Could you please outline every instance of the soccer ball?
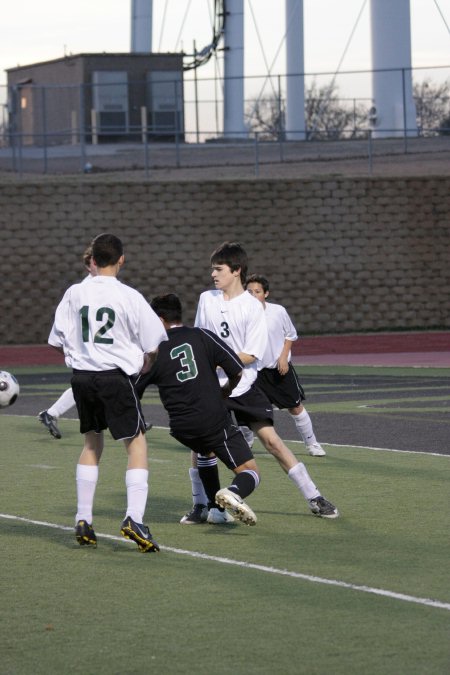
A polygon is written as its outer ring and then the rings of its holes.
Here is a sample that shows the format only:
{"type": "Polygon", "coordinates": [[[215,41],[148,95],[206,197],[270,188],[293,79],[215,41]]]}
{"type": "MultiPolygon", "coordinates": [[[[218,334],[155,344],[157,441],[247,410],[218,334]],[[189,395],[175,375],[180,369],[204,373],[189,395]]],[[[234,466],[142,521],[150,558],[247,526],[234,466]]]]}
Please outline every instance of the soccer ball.
{"type": "Polygon", "coordinates": [[[20,391],[19,383],[18,382],[14,375],[6,371],[0,371],[0,408],[6,407],[12,405],[16,401],[20,391]]]}

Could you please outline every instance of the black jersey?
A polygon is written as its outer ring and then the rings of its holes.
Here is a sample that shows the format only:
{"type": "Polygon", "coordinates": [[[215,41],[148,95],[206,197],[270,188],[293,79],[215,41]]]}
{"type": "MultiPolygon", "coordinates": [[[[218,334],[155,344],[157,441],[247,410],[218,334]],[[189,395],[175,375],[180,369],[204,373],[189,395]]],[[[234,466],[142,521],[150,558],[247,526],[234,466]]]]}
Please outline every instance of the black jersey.
{"type": "Polygon", "coordinates": [[[229,378],[238,374],[244,367],[238,356],[222,340],[209,330],[184,326],[168,329],[168,342],[161,343],[155,363],[148,373],[138,379],[137,389],[140,396],[147,385],[154,384],[158,386],[161,400],[169,415],[171,431],[175,434],[186,437],[203,435],[222,427],[228,414],[216,373],[216,368],[221,366],[229,378]]]}

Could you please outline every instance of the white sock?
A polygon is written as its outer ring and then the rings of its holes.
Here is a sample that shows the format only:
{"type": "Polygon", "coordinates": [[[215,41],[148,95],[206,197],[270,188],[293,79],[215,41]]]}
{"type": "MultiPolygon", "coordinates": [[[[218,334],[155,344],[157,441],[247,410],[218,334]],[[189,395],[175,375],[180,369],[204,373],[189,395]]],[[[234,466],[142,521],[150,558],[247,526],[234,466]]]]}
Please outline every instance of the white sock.
{"type": "Polygon", "coordinates": [[[317,442],[316,438],[314,434],[311,420],[309,415],[305,408],[301,413],[297,415],[292,415],[294,421],[297,429],[304,443],[308,446],[313,444],[317,442]]]}
{"type": "Polygon", "coordinates": [[[245,439],[249,447],[252,448],[254,441],[254,436],[253,432],[249,427],[245,426],[240,426],[239,428],[245,439]]]}
{"type": "Polygon", "coordinates": [[[126,517],[129,516],[137,523],[143,523],[144,515],[147,502],[148,492],[148,477],[149,473],[147,469],[127,469],[125,479],[127,491],[127,506],[126,517]]]}
{"type": "Polygon", "coordinates": [[[47,409],[48,414],[53,417],[58,418],[75,405],[75,400],[73,394],[72,388],[68,388],[52,406],[47,409]]]}
{"type": "Polygon", "coordinates": [[[289,478],[293,481],[302,493],[304,497],[307,501],[316,497],[320,496],[320,493],[310,477],[304,464],[300,462],[290,469],[288,473],[289,478]]]}
{"type": "Polygon", "coordinates": [[[199,475],[198,469],[192,467],[188,469],[192,487],[193,505],[199,504],[208,505],[208,500],[203,485],[199,475]]]}
{"type": "Polygon", "coordinates": [[[92,524],[93,518],[93,505],[95,492],[98,479],[99,468],[95,465],[87,465],[77,464],[76,471],[77,501],[77,513],[75,519],[76,524],[80,520],[85,520],[87,523],[92,524]]]}

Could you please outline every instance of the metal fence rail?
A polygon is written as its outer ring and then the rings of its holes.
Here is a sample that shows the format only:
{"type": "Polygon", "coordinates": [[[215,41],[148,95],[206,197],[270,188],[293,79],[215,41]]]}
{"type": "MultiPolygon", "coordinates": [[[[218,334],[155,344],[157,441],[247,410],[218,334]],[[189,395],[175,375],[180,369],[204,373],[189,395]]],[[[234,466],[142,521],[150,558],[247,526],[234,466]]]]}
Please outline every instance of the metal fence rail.
{"type": "MultiPolygon", "coordinates": [[[[368,173],[372,172],[375,157],[386,149],[387,145],[376,141],[380,132],[396,140],[388,152],[408,153],[415,138],[450,136],[450,95],[450,66],[432,69],[415,69],[414,76],[417,82],[441,82],[441,96],[437,101],[432,85],[426,100],[427,86],[422,87],[423,96],[417,103],[417,127],[413,129],[374,129],[370,116],[372,101],[361,92],[368,89],[371,71],[333,74],[333,105],[341,114],[339,126],[334,126],[332,117],[318,124],[316,119],[307,121],[307,129],[289,130],[304,134],[305,142],[286,141],[284,126],[286,81],[284,76],[246,78],[247,101],[245,105],[247,127],[245,133],[232,133],[230,139],[223,136],[223,99],[219,79],[199,79],[196,73],[185,75],[182,113],[174,110],[169,124],[150,124],[154,112],[143,107],[139,115],[135,110],[133,117],[136,123],[118,123],[111,115],[106,125],[97,110],[87,110],[86,101],[92,99],[91,85],[53,86],[26,85],[13,87],[0,86],[0,170],[19,173],[88,172],[96,170],[140,169],[148,175],[155,167],[178,168],[192,166],[246,165],[253,168],[253,174],[258,175],[262,164],[302,161],[308,156],[308,145],[320,143],[330,146],[321,155],[333,155],[332,142],[340,141],[340,153],[365,158],[368,173]],[[262,101],[267,102],[262,120],[255,118],[255,111],[262,101]],[[342,144],[352,140],[351,148],[342,153],[342,144]],[[345,88],[351,94],[341,95],[340,88],[345,88]]],[[[320,91],[321,84],[329,83],[331,73],[305,74],[306,83],[314,83],[314,91],[320,91]]],[[[315,110],[324,110],[330,100],[313,101],[315,110]]],[[[176,94],[179,83],[173,82],[176,94]]]]}

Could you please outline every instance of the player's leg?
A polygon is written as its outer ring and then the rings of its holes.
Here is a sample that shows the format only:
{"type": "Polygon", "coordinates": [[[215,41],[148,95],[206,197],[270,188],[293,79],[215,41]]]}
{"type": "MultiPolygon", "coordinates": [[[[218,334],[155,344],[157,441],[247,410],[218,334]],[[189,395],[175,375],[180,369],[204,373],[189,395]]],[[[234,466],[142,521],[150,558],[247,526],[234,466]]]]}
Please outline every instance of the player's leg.
{"type": "Polygon", "coordinates": [[[239,427],[241,432],[243,435],[250,449],[253,447],[254,439],[254,435],[253,431],[247,426],[243,425],[239,427]]]}
{"type": "Polygon", "coordinates": [[[134,541],[142,552],[154,552],[159,551],[159,546],[153,539],[148,527],[143,523],[148,494],[148,453],[146,437],[141,431],[139,434],[124,441],[128,456],[128,464],[125,478],[127,493],[127,509],[120,533],[125,537],[134,541]]]}
{"type": "Polygon", "coordinates": [[[53,405],[48,408],[47,411],[50,415],[56,418],[60,417],[64,414],[70,409],[75,406],[75,401],[72,389],[71,387],[66,390],[62,394],[53,405]]]}
{"type": "Polygon", "coordinates": [[[318,442],[314,433],[311,419],[308,413],[302,404],[301,404],[293,408],[289,408],[288,410],[294,421],[296,427],[308,451],[309,455],[314,456],[325,456],[326,452],[318,442]]]}
{"type": "Polygon", "coordinates": [[[312,512],[316,515],[329,518],[335,518],[339,515],[336,507],[323,497],[311,478],[304,464],[298,460],[278,435],[273,427],[265,422],[259,422],[257,423],[252,423],[251,427],[267,450],[276,458],[280,465],[301,492],[308,504],[312,512]]]}
{"type": "Polygon", "coordinates": [[[287,409],[292,416],[297,430],[310,455],[315,456],[324,456],[326,453],[317,441],[313,431],[312,423],[309,415],[302,404],[305,399],[305,393],[293,365],[289,362],[289,367],[286,373],[281,375],[276,368],[272,369],[265,368],[259,371],[257,382],[259,386],[273,405],[277,406],[280,410],[287,409]]]}
{"type": "Polygon", "coordinates": [[[255,525],[257,520],[253,511],[244,501],[255,489],[259,485],[260,479],[259,471],[250,448],[238,427],[231,423],[230,417],[224,430],[223,441],[215,447],[215,452],[228,468],[234,472],[234,477],[230,485],[217,491],[215,501],[221,508],[228,509],[241,521],[249,525],[255,525]]]}
{"type": "Polygon", "coordinates": [[[97,542],[96,536],[92,525],[93,519],[93,506],[98,477],[98,468],[103,449],[103,434],[90,431],[85,434],[84,446],[79,459],[76,469],[77,511],[75,519],[76,524],[75,531],[76,539],[80,545],[87,545],[96,546],[97,542]]]}
{"type": "MultiPolygon", "coordinates": [[[[189,469],[189,476],[191,484],[192,498],[193,504],[191,510],[188,512],[181,518],[180,523],[185,524],[200,524],[206,522],[208,511],[208,500],[199,471],[197,457],[197,453],[191,450],[191,466],[189,469]]],[[[216,465],[217,479],[218,481],[217,459],[215,463],[216,465]]],[[[211,474],[214,473],[214,469],[211,469],[211,474]]]]}
{"type": "Polygon", "coordinates": [[[48,430],[52,436],[58,439],[62,437],[57,425],[57,419],[76,404],[71,386],[59,397],[55,403],[46,410],[41,411],[38,415],[39,420],[48,430]]]}

